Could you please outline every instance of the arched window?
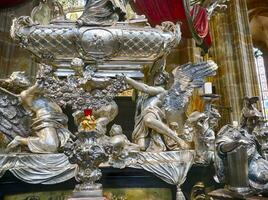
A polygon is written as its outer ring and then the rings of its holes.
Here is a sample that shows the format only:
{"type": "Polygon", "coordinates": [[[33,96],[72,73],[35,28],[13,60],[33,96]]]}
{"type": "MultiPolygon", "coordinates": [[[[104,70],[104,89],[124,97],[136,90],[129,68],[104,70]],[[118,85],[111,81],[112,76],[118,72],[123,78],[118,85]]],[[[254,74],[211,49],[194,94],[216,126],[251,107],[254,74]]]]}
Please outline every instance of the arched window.
{"type": "Polygon", "coordinates": [[[254,48],[254,52],[256,67],[257,74],[259,86],[260,94],[260,101],[262,109],[265,119],[268,119],[268,88],[266,74],[264,60],[262,55],[264,54],[259,50],[260,49],[254,48]]]}

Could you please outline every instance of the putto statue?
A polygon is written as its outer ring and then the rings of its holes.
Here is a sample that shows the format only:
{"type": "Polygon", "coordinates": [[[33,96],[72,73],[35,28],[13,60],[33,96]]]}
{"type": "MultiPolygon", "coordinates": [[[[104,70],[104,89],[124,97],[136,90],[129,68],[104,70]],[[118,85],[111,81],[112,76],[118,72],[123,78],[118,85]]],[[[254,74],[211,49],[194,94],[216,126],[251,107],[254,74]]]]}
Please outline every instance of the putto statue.
{"type": "Polygon", "coordinates": [[[209,164],[213,162],[214,160],[214,155],[215,131],[214,133],[213,128],[210,124],[211,121],[215,121],[221,116],[213,116],[212,118],[212,115],[208,116],[207,114],[196,111],[189,115],[186,123],[190,125],[193,129],[194,134],[193,135],[193,140],[195,148],[196,153],[195,162],[198,164],[209,164]]]}
{"type": "Polygon", "coordinates": [[[259,119],[262,118],[262,113],[256,108],[255,104],[259,101],[259,97],[250,97],[246,96],[244,99],[244,103],[242,111],[241,122],[241,128],[243,128],[245,129],[251,134],[254,129],[258,124],[259,123],[259,119]]]}
{"type": "Polygon", "coordinates": [[[24,73],[17,72],[12,74],[10,78],[1,81],[0,94],[1,101],[0,105],[1,109],[1,121],[6,122],[1,124],[0,131],[10,139],[14,139],[8,145],[9,150],[13,149],[18,146],[27,146],[30,151],[34,153],[53,153],[58,152],[59,148],[64,146],[71,134],[68,130],[67,127],[68,118],[63,113],[60,107],[52,100],[43,96],[43,84],[42,80],[37,80],[35,84],[30,87],[30,83],[24,73]],[[20,88],[23,90],[18,94],[12,93],[13,91],[10,85],[15,88],[20,88]]]}
{"type": "Polygon", "coordinates": [[[161,73],[156,76],[152,87],[134,80],[128,77],[125,77],[126,82],[135,89],[142,92],[142,94],[139,98],[137,105],[135,124],[134,130],[132,134],[133,142],[139,145],[142,150],[151,151],[166,151],[166,146],[161,136],[164,136],[170,138],[176,142],[178,149],[187,149],[188,147],[187,143],[177,136],[176,132],[170,128],[166,123],[166,112],[176,112],[182,110],[185,106],[194,88],[202,86],[204,77],[214,75],[217,68],[217,66],[213,61],[203,62],[204,63],[193,64],[189,63],[182,66],[178,67],[173,71],[174,75],[174,81],[172,86],[167,90],[165,88],[167,81],[166,73],[161,73]]]}

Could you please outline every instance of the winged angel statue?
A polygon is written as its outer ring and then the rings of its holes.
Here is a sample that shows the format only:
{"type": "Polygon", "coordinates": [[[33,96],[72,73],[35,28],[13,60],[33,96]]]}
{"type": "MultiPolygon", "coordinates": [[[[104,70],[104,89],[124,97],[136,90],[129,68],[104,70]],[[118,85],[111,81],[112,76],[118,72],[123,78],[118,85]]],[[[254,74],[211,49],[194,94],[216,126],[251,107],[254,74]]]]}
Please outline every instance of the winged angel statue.
{"type": "Polygon", "coordinates": [[[44,97],[43,92],[42,80],[38,79],[32,87],[24,72],[14,72],[8,79],[0,80],[0,133],[4,134],[10,142],[7,149],[11,150],[18,146],[27,147],[32,153],[53,153],[58,151],[60,147],[66,143],[71,134],[66,127],[67,125],[68,119],[63,113],[61,109],[55,102],[48,98],[44,97]]]}
{"type": "Polygon", "coordinates": [[[166,120],[167,113],[177,112],[179,110],[183,110],[187,103],[194,89],[203,85],[203,78],[214,75],[218,67],[216,63],[212,61],[208,61],[195,64],[189,63],[178,67],[173,70],[174,81],[170,89],[164,89],[167,82],[168,76],[166,72],[162,72],[157,75],[154,80],[153,86],[150,86],[127,77],[124,78],[128,84],[142,93],[138,99],[136,111],[135,126],[132,136],[133,142],[139,145],[142,150],[151,151],[162,151],[166,150],[166,147],[172,146],[172,149],[184,149],[188,148],[188,144],[177,135],[181,135],[171,128],[171,124],[167,125],[166,120]],[[167,145],[164,143],[170,143],[166,140],[171,140],[177,144],[175,145],[167,145]]]}

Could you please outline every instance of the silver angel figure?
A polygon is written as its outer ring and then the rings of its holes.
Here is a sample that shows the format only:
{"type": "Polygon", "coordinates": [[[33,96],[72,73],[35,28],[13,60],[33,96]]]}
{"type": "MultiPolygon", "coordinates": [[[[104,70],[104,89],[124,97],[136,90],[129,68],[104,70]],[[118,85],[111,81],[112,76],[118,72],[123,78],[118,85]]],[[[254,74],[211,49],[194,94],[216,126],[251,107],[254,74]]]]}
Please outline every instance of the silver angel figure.
{"type": "Polygon", "coordinates": [[[124,19],[126,10],[125,5],[126,7],[124,0],[87,0],[85,8],[85,10],[82,15],[78,20],[78,24],[83,25],[89,25],[93,26],[104,25],[111,25],[121,19],[124,19]]]}
{"type": "Polygon", "coordinates": [[[110,133],[109,131],[110,137],[107,138],[109,138],[109,142],[113,147],[112,155],[111,155],[109,163],[114,167],[119,168],[125,168],[125,167],[130,165],[131,162],[135,160],[134,158],[136,155],[140,150],[139,146],[136,144],[130,142],[127,137],[123,133],[123,131],[120,125],[118,125],[114,124],[111,128],[110,133]]]}
{"type": "Polygon", "coordinates": [[[256,136],[257,141],[258,141],[261,146],[261,153],[263,157],[267,160],[268,160],[268,131],[267,120],[265,120],[262,118],[260,118],[258,124],[254,129],[253,131],[253,135],[256,136]]]}
{"type": "MultiPolygon", "coordinates": [[[[251,187],[257,190],[263,190],[267,191],[268,187],[268,161],[262,158],[262,157],[258,152],[257,148],[257,144],[254,136],[241,127],[235,127],[230,125],[226,125],[218,132],[216,140],[216,149],[218,154],[221,159],[221,162],[218,162],[217,165],[218,170],[217,171],[218,177],[222,182],[226,182],[228,180],[233,177],[226,177],[227,167],[235,164],[233,163],[228,163],[228,161],[236,161],[227,159],[228,154],[236,152],[242,147],[246,148],[246,152],[248,157],[248,163],[246,163],[248,166],[248,173],[249,183],[251,187]]],[[[239,163],[242,167],[245,163],[239,163]]]]}
{"type": "Polygon", "coordinates": [[[262,113],[256,108],[255,104],[259,101],[259,97],[247,97],[247,95],[244,99],[244,103],[242,111],[241,121],[240,126],[245,129],[251,134],[255,127],[258,125],[259,121],[262,117],[262,113]]]}
{"type": "Polygon", "coordinates": [[[127,77],[125,77],[126,81],[128,84],[142,93],[138,99],[135,122],[135,127],[132,136],[133,142],[140,146],[141,150],[152,151],[162,151],[166,150],[166,146],[162,138],[162,136],[168,137],[177,143],[177,149],[184,149],[188,148],[187,143],[177,135],[175,131],[170,128],[166,121],[166,112],[172,113],[183,110],[194,88],[202,86],[204,77],[214,75],[217,68],[217,65],[212,61],[211,61],[194,64],[189,63],[179,67],[174,70],[174,82],[169,90],[165,89],[165,85],[167,84],[167,78],[166,74],[162,72],[155,77],[153,86],[150,86],[127,77]]]}
{"type": "Polygon", "coordinates": [[[191,114],[187,120],[187,123],[192,125],[191,126],[193,127],[194,133],[193,139],[195,147],[196,153],[196,157],[195,159],[197,163],[204,164],[208,163],[212,160],[213,154],[213,150],[211,152],[211,145],[213,149],[214,148],[213,144],[215,140],[215,136],[213,132],[209,129],[209,125],[208,121],[209,119],[206,115],[206,114],[196,111],[191,114]]]}
{"type": "Polygon", "coordinates": [[[33,86],[29,87],[30,83],[24,73],[15,73],[8,79],[1,81],[1,86],[7,86],[10,84],[18,88],[22,85],[24,85],[23,90],[18,94],[12,93],[10,90],[0,87],[0,98],[7,101],[0,101],[1,118],[8,123],[1,123],[0,127],[2,133],[6,135],[10,139],[14,139],[8,144],[8,149],[10,150],[18,146],[27,146],[30,151],[34,153],[52,153],[56,152],[66,143],[69,138],[71,133],[68,131],[67,126],[68,118],[63,113],[60,107],[52,100],[43,96],[42,80],[38,80],[33,86]],[[26,121],[31,121],[30,126],[24,123],[26,121]],[[13,77],[20,75],[15,79],[13,77]]]}

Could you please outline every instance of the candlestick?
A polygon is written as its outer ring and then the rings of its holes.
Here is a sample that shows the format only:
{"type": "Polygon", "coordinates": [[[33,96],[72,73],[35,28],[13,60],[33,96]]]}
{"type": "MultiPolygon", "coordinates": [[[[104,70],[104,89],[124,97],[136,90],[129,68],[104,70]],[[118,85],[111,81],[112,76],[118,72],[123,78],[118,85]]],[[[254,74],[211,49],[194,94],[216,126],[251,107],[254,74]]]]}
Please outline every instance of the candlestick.
{"type": "Polygon", "coordinates": [[[238,121],[233,121],[233,126],[234,128],[238,128],[239,124],[238,121]]]}
{"type": "Polygon", "coordinates": [[[206,82],[204,85],[204,94],[212,94],[212,83],[210,82],[206,82]]]}

